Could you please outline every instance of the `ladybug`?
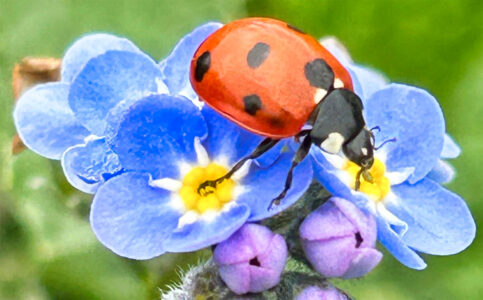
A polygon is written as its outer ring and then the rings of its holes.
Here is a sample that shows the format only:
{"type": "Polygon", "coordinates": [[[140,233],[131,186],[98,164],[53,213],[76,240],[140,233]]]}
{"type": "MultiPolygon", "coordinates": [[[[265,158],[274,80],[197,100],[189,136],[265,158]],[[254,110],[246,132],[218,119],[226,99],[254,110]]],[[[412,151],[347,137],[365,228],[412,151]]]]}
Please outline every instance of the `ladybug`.
{"type": "Polygon", "coordinates": [[[306,156],[313,143],[328,153],[336,154],[342,151],[348,159],[359,165],[361,169],[356,178],[356,190],[360,184],[360,176],[371,182],[369,170],[372,166],[374,147],[372,132],[366,128],[362,112],[363,107],[360,99],[353,91],[352,81],[349,73],[336,58],[314,38],[295,27],[282,21],[268,18],[245,18],[225,25],[213,33],[199,46],[191,62],[190,79],[193,88],[204,102],[225,117],[250,131],[266,138],[250,155],[242,159],[224,176],[218,179],[204,182],[199,190],[209,185],[213,186],[228,178],[248,160],[256,158],[267,151],[283,138],[292,137],[303,139],[290,167],[284,190],[272,203],[279,204],[291,186],[292,171],[306,156]],[[301,129],[305,125],[312,125],[311,129],[301,129]]]}

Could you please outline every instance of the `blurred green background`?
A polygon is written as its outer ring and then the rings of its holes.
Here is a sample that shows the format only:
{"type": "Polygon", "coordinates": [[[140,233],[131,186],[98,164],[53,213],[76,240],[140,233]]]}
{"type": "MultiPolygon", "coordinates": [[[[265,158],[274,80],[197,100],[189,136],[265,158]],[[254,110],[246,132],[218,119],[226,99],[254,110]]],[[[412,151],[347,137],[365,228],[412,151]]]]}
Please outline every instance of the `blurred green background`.
{"type": "MultiPolygon", "coordinates": [[[[483,214],[481,195],[483,159],[483,96],[481,90],[483,79],[483,0],[404,0],[339,1],[317,0],[157,0],[128,1],[66,0],[0,0],[0,299],[154,299],[159,296],[159,289],[179,279],[179,271],[208,253],[167,255],[147,261],[134,261],[121,258],[102,247],[92,234],[88,222],[90,196],[75,191],[64,179],[58,163],[26,151],[16,156],[10,155],[10,141],[15,132],[11,117],[12,108],[11,71],[14,64],[26,56],[61,56],[68,45],[82,34],[97,31],[110,32],[128,37],[155,59],[160,59],[167,54],[179,38],[196,26],[208,20],[229,21],[247,16],[268,16],[284,19],[316,37],[335,35],[346,45],[355,61],[382,70],[391,80],[425,87],[440,100],[446,117],[448,130],[463,149],[463,155],[452,162],[458,171],[458,178],[448,186],[467,200],[479,225],[483,214]]],[[[383,263],[364,279],[334,282],[358,299],[483,299],[483,245],[479,232],[475,242],[463,253],[449,257],[426,257],[429,267],[423,271],[410,270],[401,265],[389,255],[385,255],[383,263]]]]}

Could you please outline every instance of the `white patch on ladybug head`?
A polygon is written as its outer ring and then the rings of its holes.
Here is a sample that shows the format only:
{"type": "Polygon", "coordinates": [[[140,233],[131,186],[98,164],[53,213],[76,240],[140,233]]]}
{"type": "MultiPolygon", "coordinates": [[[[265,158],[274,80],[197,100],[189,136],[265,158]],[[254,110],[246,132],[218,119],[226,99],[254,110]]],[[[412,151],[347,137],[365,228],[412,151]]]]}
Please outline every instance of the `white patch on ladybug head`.
{"type": "Polygon", "coordinates": [[[338,78],[335,78],[334,82],[333,86],[334,84],[334,88],[342,88],[344,87],[344,83],[338,78]]]}
{"type": "Polygon", "coordinates": [[[363,147],[365,148],[361,148],[361,151],[364,156],[366,156],[368,152],[367,148],[363,147]]]}
{"type": "Polygon", "coordinates": [[[315,93],[314,96],[314,103],[317,104],[324,98],[327,93],[327,90],[319,88],[317,88],[315,93]]]}
{"type": "Polygon", "coordinates": [[[337,132],[334,132],[329,134],[327,138],[320,144],[320,147],[325,151],[332,154],[338,154],[344,142],[344,138],[341,134],[337,132]]]}

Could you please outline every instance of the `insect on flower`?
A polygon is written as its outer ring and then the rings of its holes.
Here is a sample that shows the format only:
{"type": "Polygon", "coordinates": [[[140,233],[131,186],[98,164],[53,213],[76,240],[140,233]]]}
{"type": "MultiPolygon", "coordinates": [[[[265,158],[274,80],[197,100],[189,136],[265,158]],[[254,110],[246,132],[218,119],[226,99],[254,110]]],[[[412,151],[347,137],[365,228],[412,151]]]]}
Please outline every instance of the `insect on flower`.
{"type": "Polygon", "coordinates": [[[285,187],[281,194],[271,201],[277,206],[291,187],[293,169],[307,156],[312,143],[329,153],[336,154],[342,150],[346,157],[360,167],[356,180],[357,187],[361,178],[371,181],[369,170],[374,162],[372,134],[366,127],[362,112],[363,106],[360,98],[354,93],[351,77],[341,63],[314,38],[285,22],[266,18],[248,18],[229,23],[212,34],[203,42],[194,55],[191,66],[191,83],[201,99],[224,116],[250,131],[266,137],[251,154],[243,158],[229,171],[222,177],[202,183],[199,187],[199,191],[212,188],[229,178],[248,160],[258,157],[278,143],[281,139],[294,136],[302,141],[286,178],[285,187]],[[306,123],[312,125],[312,129],[301,129],[306,123]]]}

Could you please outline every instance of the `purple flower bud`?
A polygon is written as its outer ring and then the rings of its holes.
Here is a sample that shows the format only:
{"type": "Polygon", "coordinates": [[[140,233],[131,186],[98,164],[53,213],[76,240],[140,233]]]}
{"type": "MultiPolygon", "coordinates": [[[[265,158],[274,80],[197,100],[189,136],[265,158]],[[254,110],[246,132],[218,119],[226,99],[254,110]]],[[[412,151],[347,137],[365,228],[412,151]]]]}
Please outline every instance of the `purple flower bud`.
{"type": "Polygon", "coordinates": [[[214,261],[218,265],[221,278],[233,292],[240,295],[250,292],[261,292],[273,287],[278,284],[287,259],[287,246],[285,241],[281,235],[272,233],[269,229],[263,226],[255,224],[246,224],[229,238],[216,246],[214,253],[214,261]]]}
{"type": "Polygon", "coordinates": [[[322,288],[317,286],[310,286],[301,291],[297,296],[295,300],[345,300],[349,299],[348,297],[332,286],[326,288],[322,288]]]}
{"type": "Polygon", "coordinates": [[[382,253],[375,249],[375,245],[377,234],[377,230],[375,221],[371,215],[366,215],[353,204],[345,199],[333,197],[327,202],[309,215],[300,226],[299,230],[302,241],[302,245],[306,256],[316,270],[322,275],[328,277],[337,277],[348,278],[361,277],[370,271],[379,263],[382,258],[382,253]]]}

